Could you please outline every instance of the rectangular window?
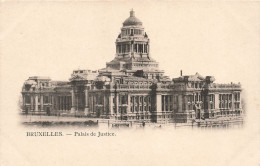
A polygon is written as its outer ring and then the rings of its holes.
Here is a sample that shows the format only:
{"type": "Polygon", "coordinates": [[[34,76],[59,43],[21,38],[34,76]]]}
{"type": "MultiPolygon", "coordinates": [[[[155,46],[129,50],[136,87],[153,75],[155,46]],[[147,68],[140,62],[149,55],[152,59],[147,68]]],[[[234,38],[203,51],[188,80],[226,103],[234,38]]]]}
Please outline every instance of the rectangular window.
{"type": "Polygon", "coordinates": [[[139,97],[137,95],[135,98],[135,103],[138,104],[139,102],[139,97]]]}
{"type": "Polygon", "coordinates": [[[229,94],[229,99],[231,102],[232,98],[232,94],[229,94]]]}
{"type": "Polygon", "coordinates": [[[44,103],[49,103],[49,97],[47,96],[43,96],[44,100],[44,103]]]}
{"type": "Polygon", "coordinates": [[[137,52],[137,44],[134,44],[134,52],[137,52]]]}
{"type": "Polygon", "coordinates": [[[121,45],[118,45],[118,52],[121,53],[121,45]]]}
{"type": "Polygon", "coordinates": [[[231,108],[232,104],[231,101],[229,104],[229,108],[231,108]]]}
{"type": "Polygon", "coordinates": [[[30,104],[31,100],[30,96],[25,96],[25,103],[30,104]]]}

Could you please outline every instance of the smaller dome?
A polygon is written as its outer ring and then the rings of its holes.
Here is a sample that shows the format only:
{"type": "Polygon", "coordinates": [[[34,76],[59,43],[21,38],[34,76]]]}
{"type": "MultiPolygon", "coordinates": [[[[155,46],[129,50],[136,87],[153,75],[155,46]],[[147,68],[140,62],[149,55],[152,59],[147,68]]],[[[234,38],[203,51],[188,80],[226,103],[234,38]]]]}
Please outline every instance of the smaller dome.
{"type": "Polygon", "coordinates": [[[139,19],[135,17],[135,13],[132,9],[130,12],[130,17],[125,20],[123,24],[123,26],[140,25],[142,25],[142,23],[139,19]]]}

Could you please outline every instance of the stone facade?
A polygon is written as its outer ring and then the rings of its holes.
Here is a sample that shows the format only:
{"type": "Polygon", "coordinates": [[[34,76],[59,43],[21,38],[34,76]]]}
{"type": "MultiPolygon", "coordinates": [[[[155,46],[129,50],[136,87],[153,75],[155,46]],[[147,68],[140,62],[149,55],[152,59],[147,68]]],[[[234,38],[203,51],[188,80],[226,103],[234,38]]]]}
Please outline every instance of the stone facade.
{"type": "Polygon", "coordinates": [[[135,17],[134,11],[130,11],[130,17],[125,20],[121,29],[121,32],[116,40],[116,55],[114,59],[106,64],[106,68],[101,69],[97,71],[85,70],[74,70],[68,82],[54,81],[47,77],[31,77],[25,81],[22,91],[23,101],[23,113],[28,114],[62,115],[73,116],[83,116],[134,121],[158,122],[163,121],[183,123],[204,119],[216,119],[221,117],[238,116],[242,116],[241,99],[240,94],[242,90],[240,84],[218,84],[214,83],[215,79],[211,76],[204,77],[197,73],[189,76],[182,76],[172,79],[164,75],[164,71],[159,70],[158,62],[151,58],[150,49],[150,41],[145,31],[141,21],[135,17]]]}

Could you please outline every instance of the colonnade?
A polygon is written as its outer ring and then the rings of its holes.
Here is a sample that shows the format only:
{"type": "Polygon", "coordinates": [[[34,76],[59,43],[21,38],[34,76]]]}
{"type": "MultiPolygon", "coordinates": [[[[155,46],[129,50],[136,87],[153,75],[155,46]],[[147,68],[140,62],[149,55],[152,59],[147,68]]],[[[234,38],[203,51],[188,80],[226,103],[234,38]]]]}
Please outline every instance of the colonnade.
{"type": "Polygon", "coordinates": [[[116,52],[120,54],[121,53],[127,53],[131,52],[140,53],[149,53],[149,44],[145,43],[132,43],[134,44],[128,43],[117,43],[116,48],[116,52]]]}

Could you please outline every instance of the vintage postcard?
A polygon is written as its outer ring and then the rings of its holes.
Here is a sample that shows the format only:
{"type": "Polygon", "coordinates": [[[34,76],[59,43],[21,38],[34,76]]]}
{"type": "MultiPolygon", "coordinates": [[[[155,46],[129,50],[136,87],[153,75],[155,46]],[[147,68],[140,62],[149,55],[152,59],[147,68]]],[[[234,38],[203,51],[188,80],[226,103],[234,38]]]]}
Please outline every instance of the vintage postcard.
{"type": "Polygon", "coordinates": [[[260,166],[260,116],[259,86],[260,80],[260,2],[254,1],[87,1],[2,1],[0,7],[0,68],[1,103],[0,130],[0,165],[6,166],[27,165],[25,166],[62,165],[140,165],[155,166],[159,165],[198,166],[260,166]]]}

